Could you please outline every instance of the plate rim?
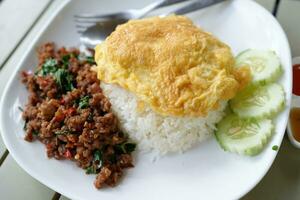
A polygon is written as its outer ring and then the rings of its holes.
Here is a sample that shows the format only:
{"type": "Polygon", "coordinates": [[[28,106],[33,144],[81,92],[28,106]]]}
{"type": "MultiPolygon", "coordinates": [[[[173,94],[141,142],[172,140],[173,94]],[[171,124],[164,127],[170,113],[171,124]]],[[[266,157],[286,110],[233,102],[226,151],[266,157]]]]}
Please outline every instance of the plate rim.
{"type": "MultiPolygon", "coordinates": [[[[4,111],[4,102],[7,95],[9,89],[17,73],[20,69],[26,59],[30,54],[31,51],[45,32],[47,28],[59,13],[68,5],[73,1],[71,0],[66,0],[66,1],[57,6],[57,7],[46,21],[42,26],[34,38],[30,43],[27,49],[13,71],[11,76],[3,91],[3,94],[0,101],[0,111],[4,111]]],[[[25,166],[23,162],[19,157],[10,144],[7,138],[2,124],[6,121],[3,118],[3,114],[0,114],[0,126],[1,136],[6,147],[10,153],[13,158],[22,169],[28,174],[42,184],[59,193],[72,199],[78,199],[78,197],[71,193],[67,192],[60,188],[56,187],[52,184],[48,184],[47,180],[40,175],[29,168],[23,166],[25,166]]],[[[273,21],[271,22],[278,27],[279,34],[282,35],[288,51],[287,54],[290,55],[288,62],[291,66],[291,51],[287,36],[282,27],[275,17],[266,9],[262,6],[256,2],[252,0],[245,0],[259,8],[263,11],[266,16],[269,16],[269,19],[273,21]]],[[[256,186],[260,182],[270,169],[278,153],[278,150],[274,155],[262,174],[262,176],[247,187],[248,189],[243,191],[239,193],[240,195],[235,197],[239,199],[244,196],[256,186]]],[[[290,91],[286,91],[286,99],[291,100],[292,96],[292,87],[289,88],[290,91]]],[[[288,110],[287,115],[289,115],[291,104],[290,102],[287,102],[286,107],[288,110]]],[[[280,144],[277,146],[281,146],[285,132],[282,132],[280,139],[280,144]]],[[[288,116],[283,123],[287,126],[288,120],[288,116]]],[[[292,77],[291,75],[290,85],[292,86],[292,77]]]]}
{"type": "MultiPolygon", "coordinates": [[[[284,38],[284,42],[286,45],[288,51],[287,53],[289,56],[288,61],[289,66],[292,67],[292,60],[291,49],[288,38],[283,28],[275,16],[270,13],[267,9],[258,3],[253,0],[248,0],[250,4],[251,3],[254,4],[262,10],[269,17],[272,22],[273,23],[277,26],[280,33],[284,38]]],[[[244,193],[240,193],[240,194],[241,195],[236,198],[239,199],[246,195],[257,186],[260,181],[265,177],[267,173],[270,169],[274,162],[274,161],[278,154],[279,150],[278,150],[273,156],[272,160],[265,169],[264,172],[259,179],[257,179],[249,188],[248,186],[248,190],[244,191],[244,193]]],[[[292,88],[293,76],[291,75],[289,91],[285,91],[285,94],[286,100],[289,100],[289,102],[286,101],[286,105],[285,106],[287,110],[287,114],[285,115],[289,116],[291,106],[292,92],[292,88]]],[[[283,140],[286,131],[283,130],[283,133],[281,133],[279,148],[281,147],[283,140]]],[[[284,123],[287,129],[288,119],[290,117],[286,117],[284,123]]],[[[292,70],[289,71],[292,73],[292,70]]]]}

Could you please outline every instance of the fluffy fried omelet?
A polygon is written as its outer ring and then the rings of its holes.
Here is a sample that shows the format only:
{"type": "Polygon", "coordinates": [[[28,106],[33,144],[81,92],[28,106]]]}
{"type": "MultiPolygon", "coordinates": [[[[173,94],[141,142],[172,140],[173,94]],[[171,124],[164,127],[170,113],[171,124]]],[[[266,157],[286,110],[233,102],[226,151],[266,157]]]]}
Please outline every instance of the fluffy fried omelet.
{"type": "Polygon", "coordinates": [[[247,67],[236,69],[234,67],[234,58],[230,48],[212,35],[196,27],[191,20],[186,17],[174,15],[162,18],[156,17],[138,20],[132,20],[122,25],[118,26],[114,32],[102,43],[96,46],[95,51],[95,59],[97,66],[98,78],[105,83],[116,84],[136,95],[140,103],[148,105],[155,111],[165,116],[206,116],[208,112],[217,109],[220,101],[233,98],[240,88],[247,84],[250,79],[250,71],[247,67]]]}

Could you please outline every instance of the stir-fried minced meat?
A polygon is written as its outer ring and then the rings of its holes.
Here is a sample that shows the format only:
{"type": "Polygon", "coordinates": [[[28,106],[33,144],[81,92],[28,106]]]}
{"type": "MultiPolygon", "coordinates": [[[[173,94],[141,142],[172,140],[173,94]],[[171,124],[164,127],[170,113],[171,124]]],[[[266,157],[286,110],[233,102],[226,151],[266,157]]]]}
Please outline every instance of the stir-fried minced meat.
{"type": "Polygon", "coordinates": [[[111,111],[111,104],[102,92],[96,73],[90,69],[94,63],[92,57],[79,58],[80,54],[79,49],[72,49],[68,50],[63,47],[57,50],[53,43],[47,43],[39,48],[38,53],[39,63],[36,72],[26,71],[21,72],[22,81],[26,86],[29,92],[28,102],[25,107],[23,113],[23,118],[25,122],[24,128],[26,132],[25,139],[30,142],[36,139],[45,144],[48,157],[59,159],[68,159],[76,162],[78,166],[85,169],[87,174],[97,174],[94,186],[99,189],[105,185],[112,186],[116,185],[122,174],[124,168],[134,167],[131,152],[135,149],[135,144],[128,142],[128,137],[118,129],[118,120],[111,111]]]}

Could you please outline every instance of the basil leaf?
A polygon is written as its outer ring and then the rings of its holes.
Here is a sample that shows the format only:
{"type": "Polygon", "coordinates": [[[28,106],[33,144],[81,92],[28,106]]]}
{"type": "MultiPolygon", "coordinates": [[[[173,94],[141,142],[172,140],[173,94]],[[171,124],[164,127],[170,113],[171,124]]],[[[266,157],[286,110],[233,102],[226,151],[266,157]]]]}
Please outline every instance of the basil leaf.
{"type": "Polygon", "coordinates": [[[79,57],[79,54],[72,53],[70,54],[71,58],[76,58],[78,61],[79,57]]]}
{"type": "Polygon", "coordinates": [[[103,154],[102,153],[100,150],[96,150],[94,153],[94,157],[93,155],[94,159],[94,161],[102,161],[103,154]]]}
{"type": "Polygon", "coordinates": [[[123,145],[126,153],[130,153],[134,151],[136,147],[136,144],[134,143],[126,143],[123,145]]]}
{"type": "Polygon", "coordinates": [[[86,61],[90,64],[96,64],[93,57],[91,56],[87,56],[86,59],[86,61]]]}
{"type": "Polygon", "coordinates": [[[54,74],[54,79],[55,77],[56,82],[60,89],[64,92],[70,91],[74,89],[73,83],[73,76],[65,69],[58,69],[54,74]]]}
{"type": "Polygon", "coordinates": [[[38,135],[40,133],[38,131],[34,130],[32,132],[33,135],[38,135]]]}
{"type": "Polygon", "coordinates": [[[65,69],[68,69],[69,65],[69,60],[71,57],[71,55],[69,54],[65,55],[62,57],[63,68],[65,69]]]}
{"type": "Polygon", "coordinates": [[[87,108],[89,105],[89,101],[90,97],[89,96],[86,96],[82,97],[79,101],[79,108],[82,109],[87,108]]]}
{"type": "Polygon", "coordinates": [[[136,144],[135,143],[131,143],[127,142],[128,143],[124,142],[126,143],[119,144],[115,146],[118,152],[125,154],[130,153],[134,151],[136,147],[136,144]]]}
{"type": "Polygon", "coordinates": [[[92,166],[90,166],[86,168],[86,174],[96,174],[97,172],[97,170],[92,166]]]}
{"type": "Polygon", "coordinates": [[[117,163],[117,158],[115,154],[111,154],[110,156],[109,154],[107,158],[112,164],[117,163]]]}
{"type": "Polygon", "coordinates": [[[51,59],[47,59],[38,72],[35,73],[42,76],[44,76],[55,73],[56,72],[58,68],[58,64],[56,59],[50,58],[51,59]]]}
{"type": "Polygon", "coordinates": [[[97,169],[100,169],[102,167],[103,161],[103,154],[101,150],[95,150],[93,154],[93,164],[87,168],[86,169],[86,174],[95,174],[97,173],[97,169]]]}

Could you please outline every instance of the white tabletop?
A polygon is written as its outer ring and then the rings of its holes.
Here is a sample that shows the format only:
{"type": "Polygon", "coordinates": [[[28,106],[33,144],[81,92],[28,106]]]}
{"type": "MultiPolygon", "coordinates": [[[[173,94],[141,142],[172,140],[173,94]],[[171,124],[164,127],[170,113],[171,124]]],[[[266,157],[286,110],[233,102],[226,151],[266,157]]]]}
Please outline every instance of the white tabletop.
{"type": "MultiPolygon", "coordinates": [[[[8,78],[28,45],[50,15],[60,4],[69,0],[28,0],[24,1],[16,0],[0,0],[0,93],[1,95],[8,78]]],[[[274,163],[268,173],[256,187],[242,199],[249,200],[256,199],[273,200],[290,199],[288,200],[300,199],[300,150],[293,148],[287,139],[285,138],[274,163]]],[[[9,154],[0,137],[0,198],[7,200],[29,199],[33,200],[48,199],[54,199],[67,200],[68,198],[64,197],[38,182],[20,168],[9,154]]],[[[271,12],[274,10],[275,1],[280,2],[277,11],[277,17],[287,34],[291,47],[293,56],[300,56],[300,0],[255,0],[271,12]]],[[[125,3],[125,0],[121,1],[125,3]]]]}

